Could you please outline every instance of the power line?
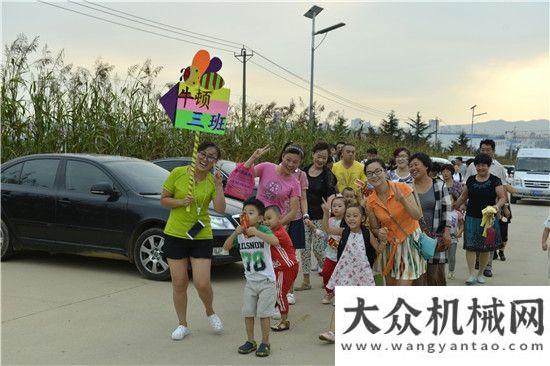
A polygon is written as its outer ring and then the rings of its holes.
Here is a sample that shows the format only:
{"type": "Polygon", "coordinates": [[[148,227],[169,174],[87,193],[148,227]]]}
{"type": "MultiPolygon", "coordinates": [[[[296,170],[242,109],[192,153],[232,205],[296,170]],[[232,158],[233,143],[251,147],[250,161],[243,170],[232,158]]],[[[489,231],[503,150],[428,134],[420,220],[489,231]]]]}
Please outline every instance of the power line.
{"type": "MultiPolygon", "coordinates": [[[[136,18],[144,20],[148,22],[163,25],[159,27],[155,25],[150,24],[137,20],[115,14],[111,12],[95,8],[94,7],[77,2],[69,0],[67,1],[78,6],[84,7],[116,17],[147,26],[182,35],[186,37],[192,38],[204,41],[238,49],[239,47],[225,43],[220,42],[207,39],[186,34],[182,32],[175,31],[174,28],[179,29],[180,28],[157,22],[153,21],[140,17],[128,14],[126,14],[136,18]]],[[[124,12],[109,8],[102,5],[89,2],[85,1],[87,3],[99,7],[108,9],[113,11],[119,13],[125,14],[124,12]]]]}
{"type": "MultiPolygon", "coordinates": [[[[242,43],[235,42],[187,30],[182,28],[151,20],[118,10],[102,5],[85,1],[89,4],[123,14],[152,23],[161,25],[164,27],[169,27],[169,29],[159,27],[115,14],[71,1],[71,3],[111,15],[111,16],[135,22],[149,27],[153,27],[164,31],[184,35],[180,32],[173,31],[174,28],[189,33],[226,42],[224,43],[214,41],[203,38],[186,35],[184,36],[219,44],[230,47],[237,47],[226,44],[227,43],[246,46],[261,58],[303,82],[308,83],[308,80],[304,78],[292,71],[242,43]]],[[[56,5],[40,0],[39,2],[68,11],[128,28],[187,43],[233,53],[233,51],[228,49],[204,44],[174,37],[164,34],[121,23],[75,10],[56,5]]],[[[316,95],[345,107],[349,108],[378,117],[382,116],[386,117],[387,112],[361,104],[335,93],[320,86],[316,85],[314,87],[340,100],[338,101],[327,97],[317,92],[316,95]]],[[[306,88],[270,70],[264,66],[253,62],[253,63],[274,75],[287,81],[298,87],[304,89],[306,88]]],[[[404,117],[395,115],[401,119],[405,119],[404,117]]]]}
{"type": "MultiPolygon", "coordinates": [[[[296,86],[307,91],[307,87],[300,85],[289,79],[276,73],[264,66],[253,61],[248,61],[253,64],[254,64],[259,67],[279,78],[280,78],[296,86]]],[[[315,93],[317,96],[326,99],[335,103],[342,106],[353,109],[364,113],[373,114],[372,112],[366,111],[353,106],[347,105],[318,93],[315,93]]],[[[376,116],[379,117],[379,115],[376,116]]]]}
{"type": "Polygon", "coordinates": [[[203,44],[174,37],[156,32],[151,31],[125,24],[114,21],[82,12],[57,5],[40,0],[38,2],[51,6],[75,13],[110,23],[135,30],[175,40],[204,47],[208,47],[233,54],[233,50],[226,49],[209,45],[203,44]]]}
{"type": "MultiPolygon", "coordinates": [[[[93,5],[119,13],[123,14],[152,23],[161,25],[165,27],[169,27],[169,29],[163,28],[159,28],[169,32],[173,32],[173,28],[181,30],[188,33],[195,34],[214,39],[221,40],[225,42],[240,46],[242,43],[235,42],[191,31],[178,27],[155,21],[132,14],[118,10],[102,5],[93,3],[93,5]]],[[[345,102],[356,106],[362,109],[365,109],[373,112],[381,114],[385,116],[386,112],[378,109],[361,104],[330,91],[316,84],[314,87],[332,96],[345,102]]],[[[308,80],[295,73],[274,61],[248,46],[244,45],[258,54],[258,56],[284,71],[304,82],[308,84],[308,80]]],[[[128,20],[133,21],[135,20],[130,19],[106,12],[106,13],[116,17],[119,17],[128,20]]],[[[210,42],[219,43],[214,41],[208,40],[203,38],[193,37],[210,42]]],[[[153,26],[142,22],[138,22],[147,26],[153,26]]],[[[87,7],[97,11],[102,11],[88,6],[87,7]]],[[[86,1],[88,4],[92,4],[90,2],[86,1]]],[[[81,4],[75,3],[75,4],[83,6],[81,4]]],[[[175,32],[180,34],[179,32],[175,32]]]]}
{"type": "MultiPolygon", "coordinates": [[[[176,26],[170,25],[164,23],[158,22],[144,18],[125,12],[118,10],[102,5],[96,3],[92,3],[95,5],[107,9],[123,14],[147,21],[151,23],[157,24],[180,30],[184,32],[201,36],[233,44],[238,47],[242,46],[242,43],[235,42],[221,38],[219,38],[187,30],[176,26]]],[[[90,4],[90,1],[83,0],[86,2],[90,4]]]]}
{"type": "MultiPolygon", "coordinates": [[[[374,112],[382,113],[385,116],[386,112],[367,106],[363,105],[341,96],[317,85],[314,85],[314,88],[318,89],[338,98],[343,100],[351,104],[353,104],[361,108],[370,110],[374,112]]],[[[256,50],[250,47],[249,48],[253,51],[260,57],[282,70],[303,81],[306,83],[310,82],[308,80],[295,73],[263,55],[256,50]]]]}

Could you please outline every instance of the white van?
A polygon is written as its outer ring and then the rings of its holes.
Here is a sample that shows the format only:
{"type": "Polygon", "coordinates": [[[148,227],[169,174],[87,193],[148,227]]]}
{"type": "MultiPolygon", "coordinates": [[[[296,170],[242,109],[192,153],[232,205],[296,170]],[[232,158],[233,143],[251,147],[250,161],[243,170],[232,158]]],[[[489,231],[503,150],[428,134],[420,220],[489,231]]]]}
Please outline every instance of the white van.
{"type": "Polygon", "coordinates": [[[550,149],[534,148],[522,148],[518,151],[513,182],[513,187],[516,192],[511,195],[511,202],[515,203],[520,199],[524,198],[529,199],[541,199],[550,200],[550,149]]]}

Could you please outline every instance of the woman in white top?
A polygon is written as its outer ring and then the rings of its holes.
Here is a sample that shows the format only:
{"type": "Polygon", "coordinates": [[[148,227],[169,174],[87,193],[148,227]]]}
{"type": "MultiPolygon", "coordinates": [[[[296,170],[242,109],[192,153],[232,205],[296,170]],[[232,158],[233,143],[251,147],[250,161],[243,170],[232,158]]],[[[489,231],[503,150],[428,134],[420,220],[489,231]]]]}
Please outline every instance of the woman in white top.
{"type": "Polygon", "coordinates": [[[396,169],[388,171],[388,180],[395,182],[403,182],[412,185],[413,179],[410,173],[409,166],[410,152],[407,148],[403,147],[399,147],[394,151],[393,156],[395,160],[396,164],[396,169]]]}

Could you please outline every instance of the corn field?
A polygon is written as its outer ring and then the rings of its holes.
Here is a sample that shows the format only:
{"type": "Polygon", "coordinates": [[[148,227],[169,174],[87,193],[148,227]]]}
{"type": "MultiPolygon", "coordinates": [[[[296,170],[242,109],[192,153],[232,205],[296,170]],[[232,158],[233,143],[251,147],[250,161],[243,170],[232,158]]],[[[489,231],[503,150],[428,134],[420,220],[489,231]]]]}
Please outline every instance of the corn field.
{"type": "MultiPolygon", "coordinates": [[[[97,60],[92,71],[65,63],[63,51],[55,55],[45,47],[40,50],[38,38],[30,40],[21,34],[13,43],[6,45],[1,70],[1,122],[2,162],[27,154],[61,152],[106,154],[130,156],[148,160],[171,156],[186,156],[191,154],[192,144],[191,134],[185,130],[174,129],[159,102],[160,96],[166,92],[170,86],[160,87],[154,83],[162,68],[151,64],[149,60],[129,68],[124,78],[114,75],[114,67],[106,62],[97,60]]],[[[256,148],[268,144],[273,147],[265,159],[273,161],[277,159],[281,147],[289,141],[301,144],[308,151],[316,141],[323,140],[333,143],[343,140],[355,143],[359,158],[364,158],[369,147],[376,147],[382,157],[389,158],[395,148],[406,143],[374,133],[357,136],[343,128],[329,130],[317,129],[313,134],[307,127],[307,107],[300,101],[290,101],[288,106],[253,104],[247,105],[246,126],[241,125],[240,105],[232,105],[228,119],[228,130],[224,136],[202,136],[202,140],[208,139],[217,142],[222,149],[224,158],[237,161],[245,160],[256,148]]],[[[325,112],[323,106],[315,105],[317,117],[326,116],[325,120],[342,124],[345,120],[339,112],[325,112]]],[[[439,156],[443,155],[426,145],[415,146],[409,142],[407,146],[413,151],[422,151],[439,156]]]]}

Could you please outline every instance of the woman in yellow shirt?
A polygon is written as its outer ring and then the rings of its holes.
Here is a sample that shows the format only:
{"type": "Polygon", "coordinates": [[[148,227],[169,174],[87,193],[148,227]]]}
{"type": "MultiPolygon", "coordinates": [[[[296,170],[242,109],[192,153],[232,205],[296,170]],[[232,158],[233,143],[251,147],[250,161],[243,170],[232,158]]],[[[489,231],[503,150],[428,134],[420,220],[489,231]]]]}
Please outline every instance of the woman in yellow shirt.
{"type": "Polygon", "coordinates": [[[179,320],[179,325],[172,333],[172,340],[182,340],[189,332],[187,318],[187,288],[189,283],[188,270],[190,265],[193,273],[193,282],[204,305],[211,327],[217,332],[224,330],[221,320],[213,309],[213,293],[211,284],[210,273],[213,242],[213,237],[208,208],[211,200],[216,211],[224,214],[226,205],[223,189],[221,174],[218,170],[214,176],[211,171],[220,157],[220,149],[213,142],[203,142],[198,148],[194,178],[194,188],[189,196],[190,172],[190,167],[186,166],[175,168],[164,183],[160,204],[171,209],[170,214],[164,231],[165,237],[163,249],[169,265],[172,282],[174,306],[179,320]]]}

